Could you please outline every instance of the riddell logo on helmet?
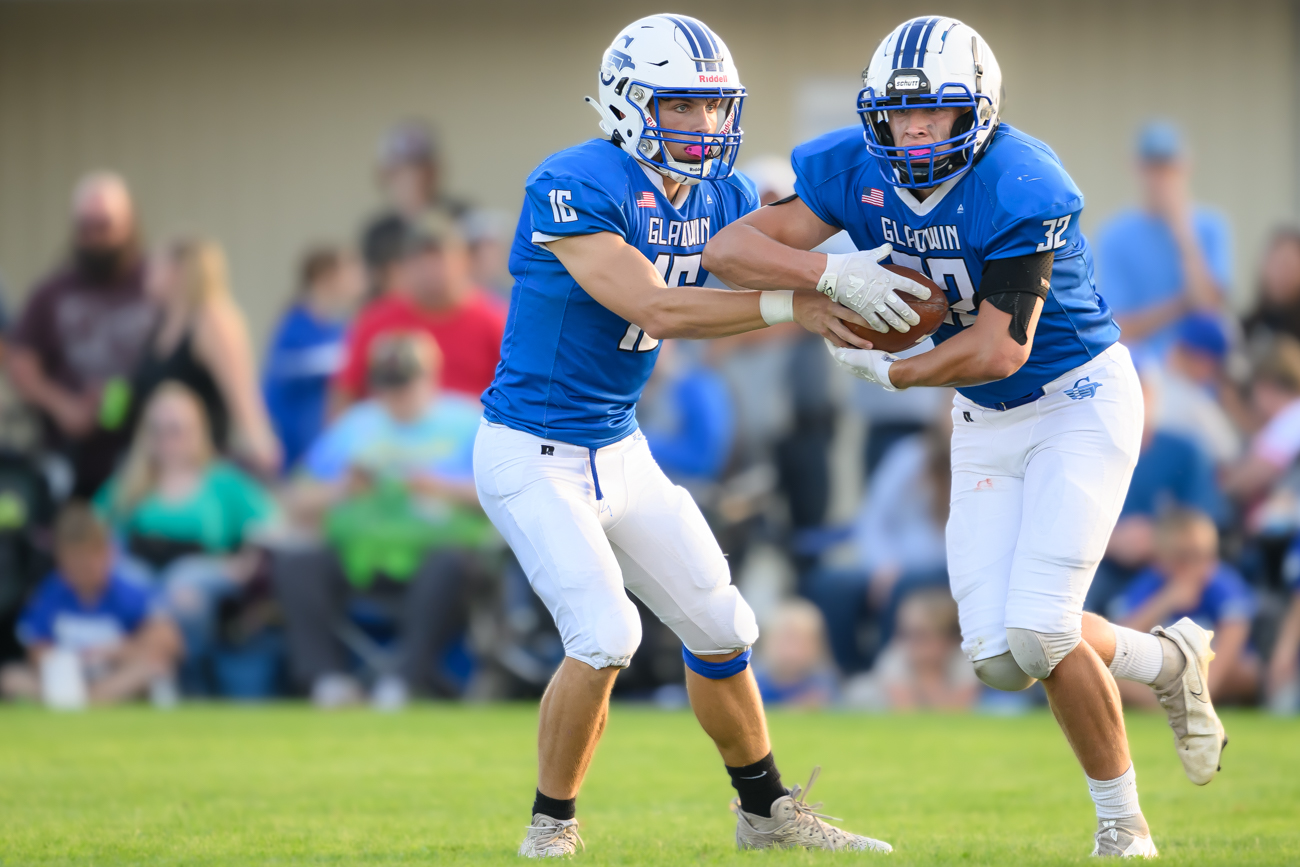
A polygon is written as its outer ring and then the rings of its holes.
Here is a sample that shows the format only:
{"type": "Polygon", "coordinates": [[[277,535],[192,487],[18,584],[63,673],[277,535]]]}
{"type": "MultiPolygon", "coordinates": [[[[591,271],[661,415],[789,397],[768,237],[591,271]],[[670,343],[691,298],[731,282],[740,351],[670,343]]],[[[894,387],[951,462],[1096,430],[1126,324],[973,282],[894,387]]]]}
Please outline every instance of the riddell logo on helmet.
{"type": "Polygon", "coordinates": [[[725,74],[719,75],[713,75],[699,74],[698,79],[699,83],[729,83],[729,76],[725,74]]]}

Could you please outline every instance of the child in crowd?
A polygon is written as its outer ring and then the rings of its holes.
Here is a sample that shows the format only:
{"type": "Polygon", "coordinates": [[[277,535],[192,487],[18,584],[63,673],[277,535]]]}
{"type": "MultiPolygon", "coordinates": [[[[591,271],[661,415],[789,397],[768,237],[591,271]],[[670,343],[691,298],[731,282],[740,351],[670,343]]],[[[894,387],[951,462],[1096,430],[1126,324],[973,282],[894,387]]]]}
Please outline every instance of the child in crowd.
{"type": "Polygon", "coordinates": [[[284,447],[284,469],[293,468],[325,426],[330,379],[343,367],[347,326],[366,289],[365,274],[358,257],[341,247],[321,247],[309,251],[302,262],[297,296],[280,321],[270,345],[263,378],[263,392],[275,431],[284,447]]]}
{"type": "MultiPolygon", "coordinates": [[[[82,695],[93,704],[110,704],[140,697],[151,690],[157,702],[174,695],[174,675],[182,650],[180,635],[171,620],[156,607],[148,591],[123,579],[115,570],[113,548],[108,529],[85,503],[75,502],[65,507],[56,523],[54,540],[57,568],[34,592],[18,623],[18,637],[27,650],[27,662],[10,665],[0,671],[0,689],[7,698],[41,699],[47,690],[52,659],[61,653],[76,659],[70,676],[78,681],[70,690],[73,695],[82,695]]],[[[67,684],[58,691],[69,692],[67,684]]]]}
{"type": "Polygon", "coordinates": [[[941,588],[928,588],[908,594],[899,605],[894,637],[881,654],[872,670],[851,680],[845,690],[845,704],[873,711],[930,709],[955,710],[972,708],[976,702],[981,688],[973,667],[962,652],[956,605],[948,591],[941,588]]]}
{"type": "Polygon", "coordinates": [[[791,599],[780,604],[766,626],[757,648],[755,675],[764,704],[784,704],[812,707],[828,705],[837,695],[837,678],[829,656],[823,617],[818,608],[807,600],[791,599]]]}
{"type": "MultiPolygon", "coordinates": [[[[1209,669],[1209,688],[1215,702],[1254,702],[1260,683],[1260,661],[1248,642],[1257,601],[1238,571],[1218,559],[1218,530],[1210,517],[1201,511],[1179,508],[1168,511],[1156,524],[1154,566],[1139,574],[1109,608],[1109,618],[1116,623],[1145,633],[1157,625],[1189,617],[1204,628],[1215,631],[1213,646],[1216,655],[1209,669]]],[[[1126,703],[1138,706],[1155,707],[1155,694],[1144,685],[1119,680],[1120,691],[1126,703]]]]}

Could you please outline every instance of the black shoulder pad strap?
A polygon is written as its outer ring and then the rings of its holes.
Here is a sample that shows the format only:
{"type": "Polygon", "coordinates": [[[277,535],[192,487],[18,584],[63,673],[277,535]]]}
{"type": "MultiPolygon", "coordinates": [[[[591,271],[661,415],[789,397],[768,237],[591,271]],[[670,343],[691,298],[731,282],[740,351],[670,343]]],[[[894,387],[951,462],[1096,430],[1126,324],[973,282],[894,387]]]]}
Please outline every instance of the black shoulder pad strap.
{"type": "Polygon", "coordinates": [[[769,203],[768,207],[789,203],[798,199],[799,197],[797,193],[795,193],[776,201],[769,203]]]}
{"type": "Polygon", "coordinates": [[[985,261],[977,302],[1007,293],[1030,293],[1045,300],[1049,292],[1054,256],[1052,250],[1018,257],[985,261]]]}

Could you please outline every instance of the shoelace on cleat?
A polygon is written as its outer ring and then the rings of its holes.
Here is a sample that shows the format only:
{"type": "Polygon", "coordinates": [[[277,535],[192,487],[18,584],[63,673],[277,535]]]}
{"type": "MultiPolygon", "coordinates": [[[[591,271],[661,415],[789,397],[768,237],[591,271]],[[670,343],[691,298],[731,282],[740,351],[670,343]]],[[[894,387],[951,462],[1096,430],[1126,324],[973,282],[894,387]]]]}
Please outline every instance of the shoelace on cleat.
{"type": "Polygon", "coordinates": [[[531,832],[549,832],[549,836],[539,837],[533,841],[533,851],[543,851],[552,847],[563,838],[571,836],[585,852],[585,843],[577,832],[576,823],[560,823],[552,825],[530,825],[525,827],[531,832]]]}

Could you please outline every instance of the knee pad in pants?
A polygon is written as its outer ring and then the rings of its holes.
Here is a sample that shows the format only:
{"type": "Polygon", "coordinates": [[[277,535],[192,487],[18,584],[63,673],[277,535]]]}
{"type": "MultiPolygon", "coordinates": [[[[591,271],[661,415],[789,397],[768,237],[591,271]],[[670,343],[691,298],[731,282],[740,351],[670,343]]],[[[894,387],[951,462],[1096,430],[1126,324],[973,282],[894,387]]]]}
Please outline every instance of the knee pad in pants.
{"type": "Polygon", "coordinates": [[[1003,691],[1020,691],[1026,689],[1036,681],[1023,671],[1009,651],[993,657],[979,660],[974,663],[975,672],[981,681],[992,688],[1003,691]]]}
{"type": "Polygon", "coordinates": [[[1010,652],[1023,672],[1036,679],[1042,680],[1049,676],[1060,661],[1074,649],[1081,641],[1081,626],[1067,633],[1042,633],[1022,628],[1008,627],[1006,631],[1010,652]]]}

